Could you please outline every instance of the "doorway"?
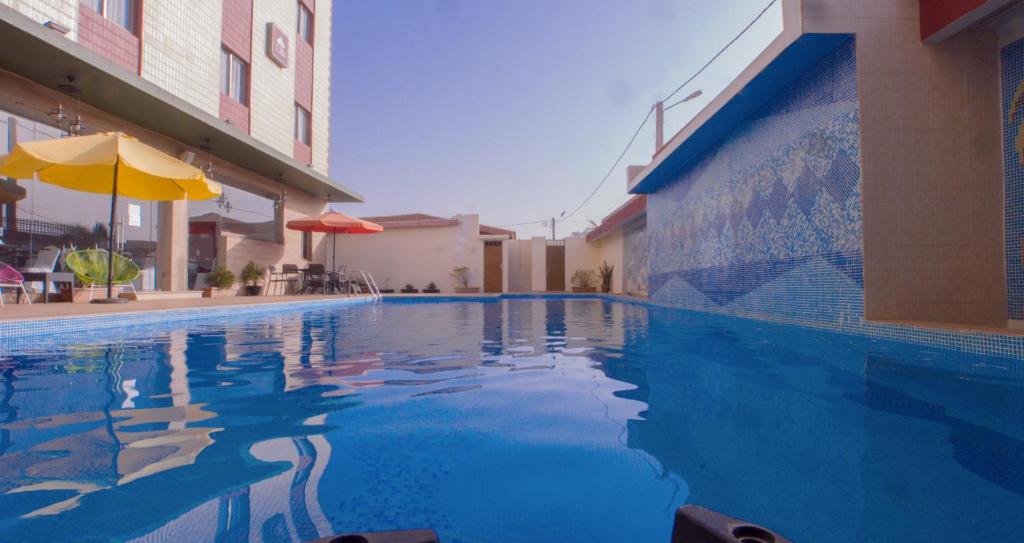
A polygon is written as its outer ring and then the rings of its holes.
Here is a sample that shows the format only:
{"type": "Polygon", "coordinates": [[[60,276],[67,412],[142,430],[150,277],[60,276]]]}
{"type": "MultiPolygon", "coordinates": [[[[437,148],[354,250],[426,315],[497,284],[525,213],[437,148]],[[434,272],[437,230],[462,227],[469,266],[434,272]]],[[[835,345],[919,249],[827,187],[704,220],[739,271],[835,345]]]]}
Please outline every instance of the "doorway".
{"type": "Polygon", "coordinates": [[[563,292],[566,290],[565,285],[565,246],[563,241],[548,241],[546,248],[546,290],[550,292],[563,292]]]}
{"type": "Polygon", "coordinates": [[[484,241],[484,292],[489,293],[501,293],[503,289],[503,270],[502,241],[484,241]]]}

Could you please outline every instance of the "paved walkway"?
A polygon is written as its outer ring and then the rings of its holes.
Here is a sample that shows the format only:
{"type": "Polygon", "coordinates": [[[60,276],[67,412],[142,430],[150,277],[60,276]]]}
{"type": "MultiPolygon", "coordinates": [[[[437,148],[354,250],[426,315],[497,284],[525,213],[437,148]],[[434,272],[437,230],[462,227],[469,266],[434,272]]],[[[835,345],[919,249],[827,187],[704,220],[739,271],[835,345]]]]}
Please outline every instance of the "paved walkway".
{"type": "Polygon", "coordinates": [[[160,310],[231,306],[236,305],[245,306],[272,303],[334,299],[343,298],[343,296],[327,295],[303,295],[299,296],[235,296],[211,298],[188,298],[148,300],[135,301],[119,304],[65,303],[54,303],[44,304],[40,303],[15,305],[8,304],[0,308],[0,321],[27,319],[39,319],[99,314],[137,312],[160,310]]]}

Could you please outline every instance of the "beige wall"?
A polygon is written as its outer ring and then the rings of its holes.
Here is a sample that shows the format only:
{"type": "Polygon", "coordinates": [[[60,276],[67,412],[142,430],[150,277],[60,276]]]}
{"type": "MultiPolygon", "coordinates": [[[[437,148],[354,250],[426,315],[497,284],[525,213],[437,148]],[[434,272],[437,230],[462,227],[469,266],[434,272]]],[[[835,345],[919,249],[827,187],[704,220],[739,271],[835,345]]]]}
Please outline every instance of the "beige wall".
{"type": "Polygon", "coordinates": [[[78,6],[81,0],[0,0],[0,4],[4,4],[41,23],[45,23],[51,20],[69,29],[67,37],[73,40],[77,37],[78,6]]]}
{"type": "Polygon", "coordinates": [[[313,233],[313,257],[309,260],[302,259],[302,232],[285,229],[282,225],[289,220],[320,214],[325,210],[326,205],[324,201],[306,195],[290,192],[285,206],[279,231],[283,237],[284,243],[247,238],[232,234],[221,234],[218,247],[218,262],[236,275],[236,289],[241,288],[240,273],[250,260],[265,271],[272,264],[279,271],[283,264],[295,264],[302,268],[311,262],[330,265],[330,238],[323,234],[313,233]]]}
{"type": "Polygon", "coordinates": [[[510,292],[529,292],[533,290],[532,284],[533,278],[532,257],[533,245],[531,240],[518,239],[507,241],[503,244],[507,249],[507,258],[505,262],[505,268],[508,278],[508,283],[506,290],[510,292]]]}
{"type": "Polygon", "coordinates": [[[142,77],[150,81],[192,105],[215,117],[219,116],[219,92],[222,2],[218,0],[208,0],[201,2],[173,2],[145,1],[142,40],[142,77]]]}
{"type": "Polygon", "coordinates": [[[591,243],[587,243],[585,236],[574,236],[565,239],[566,249],[566,285],[568,290],[572,288],[572,277],[578,269],[591,269],[594,273],[595,287],[600,288],[600,278],[597,268],[605,262],[614,267],[612,278],[612,293],[621,294],[623,290],[623,275],[624,271],[623,260],[623,231],[620,227],[591,243]]]}
{"type": "Polygon", "coordinates": [[[250,134],[288,156],[292,156],[294,152],[295,54],[296,3],[291,1],[273,0],[253,0],[253,52],[251,81],[250,134]],[[267,56],[267,23],[275,23],[289,38],[289,65],[282,69],[267,56]]]}
{"type": "Polygon", "coordinates": [[[314,29],[314,66],[312,128],[312,167],[324,175],[328,174],[329,158],[331,70],[332,0],[316,0],[314,29]]]}
{"type": "MultiPolygon", "coordinates": [[[[337,265],[346,265],[349,270],[364,270],[371,273],[380,288],[384,289],[386,284],[397,291],[410,282],[417,289],[425,288],[432,281],[444,292],[453,292],[457,284],[450,271],[457,266],[466,266],[470,268],[470,286],[483,287],[483,242],[479,235],[479,221],[477,215],[455,215],[460,224],[453,226],[422,228],[407,228],[385,229],[383,233],[363,235],[336,235],[337,265]]],[[[329,251],[323,254],[330,266],[331,255],[329,251]]],[[[330,238],[323,246],[330,247],[330,238]]]]}
{"type": "Polygon", "coordinates": [[[934,46],[920,42],[918,0],[859,0],[855,1],[803,0],[803,32],[856,32],[862,154],[864,240],[865,313],[868,318],[894,318],[1001,325],[1006,319],[999,73],[997,32],[968,30],[934,46]]]}

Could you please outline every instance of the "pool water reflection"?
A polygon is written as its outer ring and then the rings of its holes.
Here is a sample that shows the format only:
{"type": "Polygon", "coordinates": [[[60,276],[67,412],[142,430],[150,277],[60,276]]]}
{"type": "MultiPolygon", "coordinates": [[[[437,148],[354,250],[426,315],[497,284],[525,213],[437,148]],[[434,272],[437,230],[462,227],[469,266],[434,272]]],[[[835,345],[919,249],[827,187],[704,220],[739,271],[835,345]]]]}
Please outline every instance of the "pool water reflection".
{"type": "Polygon", "coordinates": [[[89,338],[86,343],[62,339],[0,355],[0,541],[304,541],[343,531],[432,527],[446,543],[493,541],[668,541],[674,508],[691,501],[774,528],[797,541],[974,540],[1024,530],[1024,364],[652,307],[591,299],[552,298],[470,302],[399,302],[240,318],[236,321],[181,323],[89,338]]]}

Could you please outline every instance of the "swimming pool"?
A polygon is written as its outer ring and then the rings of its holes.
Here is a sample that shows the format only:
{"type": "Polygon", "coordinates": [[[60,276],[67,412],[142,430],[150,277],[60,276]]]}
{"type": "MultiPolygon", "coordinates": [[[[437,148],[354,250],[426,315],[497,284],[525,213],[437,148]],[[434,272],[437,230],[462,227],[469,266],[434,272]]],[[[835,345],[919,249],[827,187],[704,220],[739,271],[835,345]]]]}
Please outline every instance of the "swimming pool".
{"type": "Polygon", "coordinates": [[[1024,363],[597,298],[552,297],[481,300],[390,300],[381,304],[284,310],[83,335],[79,340],[52,338],[0,355],[0,541],[300,541],[344,531],[431,527],[447,542],[668,542],[674,509],[691,502],[774,528],[795,541],[972,541],[1024,533],[1024,363]]]}

